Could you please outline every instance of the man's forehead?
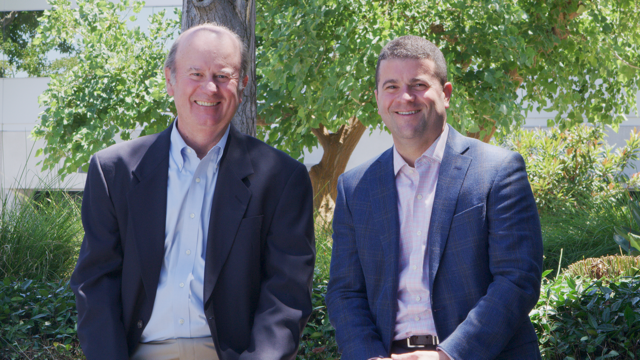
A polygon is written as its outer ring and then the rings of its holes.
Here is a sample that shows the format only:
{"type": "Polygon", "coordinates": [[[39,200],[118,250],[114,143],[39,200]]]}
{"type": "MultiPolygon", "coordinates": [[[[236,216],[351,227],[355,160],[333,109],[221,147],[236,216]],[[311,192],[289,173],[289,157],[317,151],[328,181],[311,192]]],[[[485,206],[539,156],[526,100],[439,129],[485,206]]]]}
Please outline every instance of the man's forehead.
{"type": "Polygon", "coordinates": [[[188,69],[196,69],[203,70],[213,64],[218,65],[215,67],[224,67],[230,69],[228,71],[239,70],[241,63],[241,49],[233,45],[236,41],[232,36],[225,33],[203,32],[198,31],[192,34],[182,42],[179,45],[176,56],[176,64],[179,68],[188,69]]]}
{"type": "Polygon", "coordinates": [[[394,58],[392,59],[386,59],[380,62],[379,79],[384,82],[394,80],[392,81],[407,80],[420,80],[418,79],[426,80],[435,76],[434,72],[435,66],[434,62],[429,59],[414,59],[394,58]]]}

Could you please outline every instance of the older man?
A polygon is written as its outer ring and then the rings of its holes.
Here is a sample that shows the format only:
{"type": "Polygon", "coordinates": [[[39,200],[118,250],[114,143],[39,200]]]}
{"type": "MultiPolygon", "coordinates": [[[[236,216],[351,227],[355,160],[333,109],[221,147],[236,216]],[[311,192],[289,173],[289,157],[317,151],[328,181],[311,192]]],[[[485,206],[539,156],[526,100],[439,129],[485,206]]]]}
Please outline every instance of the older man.
{"type": "Polygon", "coordinates": [[[537,337],[527,315],[539,297],[542,260],[542,246],[539,219],[522,157],[518,154],[462,136],[446,123],[453,85],[448,82],[444,56],[435,45],[417,36],[402,36],[386,45],[379,56],[375,92],[379,114],[392,135],[394,146],[374,159],[340,177],[334,220],[334,241],[327,304],[344,360],[386,357],[409,360],[428,359],[540,359],[537,337]]]}
{"type": "Polygon", "coordinates": [[[241,100],[242,87],[247,83],[246,72],[248,57],[239,36],[222,26],[201,25],[184,32],[175,42],[165,63],[166,88],[176,104],[177,120],[163,132],[113,146],[93,155],[89,168],[82,208],[85,237],[71,284],[76,295],[78,310],[78,332],[82,347],[88,359],[291,359],[295,356],[302,330],[311,312],[310,291],[315,255],[312,215],[312,190],[306,168],[285,154],[237,131],[230,123],[241,100]]]}

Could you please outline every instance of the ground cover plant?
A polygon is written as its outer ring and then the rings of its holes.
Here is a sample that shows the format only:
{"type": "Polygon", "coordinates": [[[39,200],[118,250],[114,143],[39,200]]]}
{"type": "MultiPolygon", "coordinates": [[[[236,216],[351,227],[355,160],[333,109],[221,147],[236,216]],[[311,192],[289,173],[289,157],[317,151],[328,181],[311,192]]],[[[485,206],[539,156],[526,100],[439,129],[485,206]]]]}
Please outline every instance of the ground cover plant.
{"type": "Polygon", "coordinates": [[[504,137],[498,144],[522,155],[526,163],[528,175],[540,215],[545,254],[544,269],[554,269],[558,267],[562,250],[564,266],[586,258],[617,254],[620,248],[613,240],[614,228],[635,226],[628,207],[630,198],[627,188],[637,186],[639,178],[635,176],[629,177],[626,173],[633,171],[632,162],[637,159],[640,146],[640,135],[633,131],[625,146],[614,149],[605,142],[605,128],[592,126],[579,126],[562,131],[557,128],[545,130],[533,130],[519,129],[504,137]]]}
{"type": "Polygon", "coordinates": [[[20,281],[6,276],[0,284],[0,359],[72,359],[83,358],[79,347],[75,329],[77,318],[77,313],[75,307],[75,298],[69,287],[68,282],[63,280],[56,282],[38,282],[30,280],[20,281]]]}
{"type": "Polygon", "coordinates": [[[543,287],[539,301],[530,316],[536,330],[543,359],[637,359],[640,353],[640,299],[637,294],[640,289],[640,276],[609,279],[603,278],[595,280],[585,277],[564,274],[553,280],[543,279],[543,287]]]}

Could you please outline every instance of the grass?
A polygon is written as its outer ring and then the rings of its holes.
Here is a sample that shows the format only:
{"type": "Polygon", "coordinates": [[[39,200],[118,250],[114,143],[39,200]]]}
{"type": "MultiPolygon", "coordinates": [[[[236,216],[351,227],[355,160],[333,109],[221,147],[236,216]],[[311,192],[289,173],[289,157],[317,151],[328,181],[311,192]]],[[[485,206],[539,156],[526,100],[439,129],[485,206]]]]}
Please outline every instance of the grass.
{"type": "Polygon", "coordinates": [[[45,181],[37,187],[42,189],[35,198],[18,191],[10,190],[0,196],[0,278],[30,279],[40,281],[48,281],[68,278],[75,264],[81,242],[83,232],[80,219],[80,207],[78,201],[64,191],[52,191],[45,181]]]}
{"type": "Polygon", "coordinates": [[[621,226],[634,227],[634,223],[629,212],[626,199],[614,199],[598,204],[594,204],[588,209],[579,209],[569,212],[542,214],[540,216],[545,256],[543,265],[543,269],[558,269],[561,251],[563,252],[561,268],[565,268],[574,263],[584,259],[619,254],[619,247],[613,239],[614,227],[621,226]]]}

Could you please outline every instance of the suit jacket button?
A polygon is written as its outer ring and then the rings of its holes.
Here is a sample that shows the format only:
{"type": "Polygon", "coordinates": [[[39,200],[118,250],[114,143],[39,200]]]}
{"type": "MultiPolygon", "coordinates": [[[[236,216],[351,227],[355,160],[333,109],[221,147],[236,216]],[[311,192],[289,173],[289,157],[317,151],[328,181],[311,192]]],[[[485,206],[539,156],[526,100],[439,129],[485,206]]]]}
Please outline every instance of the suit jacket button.
{"type": "Polygon", "coordinates": [[[140,320],[137,322],[137,326],[138,328],[142,328],[143,324],[143,322],[144,321],[140,320]]]}

